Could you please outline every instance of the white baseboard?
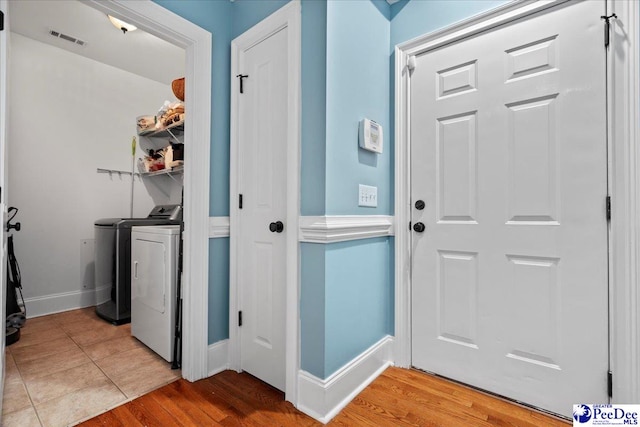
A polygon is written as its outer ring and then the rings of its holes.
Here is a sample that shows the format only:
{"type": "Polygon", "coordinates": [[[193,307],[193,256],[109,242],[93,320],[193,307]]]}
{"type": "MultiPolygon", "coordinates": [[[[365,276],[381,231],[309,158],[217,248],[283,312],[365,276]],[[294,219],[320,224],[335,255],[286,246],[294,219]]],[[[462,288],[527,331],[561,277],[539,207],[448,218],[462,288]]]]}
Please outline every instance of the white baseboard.
{"type": "Polygon", "coordinates": [[[348,364],[325,380],[320,379],[304,371],[299,371],[298,380],[298,388],[299,392],[297,409],[325,424],[338,414],[353,398],[365,388],[387,368],[393,364],[393,337],[386,336],[348,364]]]}
{"type": "Polygon", "coordinates": [[[91,289],[48,295],[39,297],[25,298],[25,302],[28,318],[37,317],[71,310],[93,306],[110,298],[111,287],[107,286],[96,289],[91,289]]]}
{"type": "Polygon", "coordinates": [[[228,356],[228,340],[223,340],[208,346],[208,376],[214,375],[222,371],[229,369],[228,356]]]}

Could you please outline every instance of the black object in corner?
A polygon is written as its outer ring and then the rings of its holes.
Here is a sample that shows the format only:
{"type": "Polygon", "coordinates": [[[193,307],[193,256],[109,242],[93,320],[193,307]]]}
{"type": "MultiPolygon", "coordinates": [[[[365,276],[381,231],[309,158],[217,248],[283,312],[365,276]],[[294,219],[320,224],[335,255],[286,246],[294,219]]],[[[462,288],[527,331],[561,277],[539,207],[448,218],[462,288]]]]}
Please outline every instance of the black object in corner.
{"type": "MultiPolygon", "coordinates": [[[[181,368],[182,358],[182,283],[183,261],[183,253],[184,249],[183,244],[184,222],[183,218],[180,222],[180,229],[178,255],[178,262],[176,290],[176,307],[174,329],[174,341],[173,356],[171,366],[173,370],[181,368]]],[[[181,209],[184,209],[184,189],[183,187],[181,198],[181,209]]]]}

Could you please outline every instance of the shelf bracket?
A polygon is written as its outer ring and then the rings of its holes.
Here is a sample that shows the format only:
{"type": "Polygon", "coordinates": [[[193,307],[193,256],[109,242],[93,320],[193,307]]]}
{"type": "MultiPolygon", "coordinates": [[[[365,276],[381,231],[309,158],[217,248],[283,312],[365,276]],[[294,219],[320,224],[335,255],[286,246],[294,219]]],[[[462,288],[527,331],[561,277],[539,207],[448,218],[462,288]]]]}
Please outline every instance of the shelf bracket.
{"type": "Polygon", "coordinates": [[[175,174],[168,173],[170,174],[167,174],[173,181],[177,183],[181,183],[181,180],[177,179],[174,175],[175,174]]]}
{"type": "Polygon", "coordinates": [[[171,130],[172,129],[166,129],[166,130],[171,136],[177,145],[178,144],[182,144],[182,143],[174,134],[171,130]]]}

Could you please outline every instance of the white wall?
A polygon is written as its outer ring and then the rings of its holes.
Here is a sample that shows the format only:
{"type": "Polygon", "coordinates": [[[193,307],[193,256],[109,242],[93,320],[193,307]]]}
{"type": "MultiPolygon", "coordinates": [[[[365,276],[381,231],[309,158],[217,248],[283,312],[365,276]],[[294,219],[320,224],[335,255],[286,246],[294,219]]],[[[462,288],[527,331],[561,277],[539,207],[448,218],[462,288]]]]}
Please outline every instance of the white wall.
{"type": "MultiPolygon", "coordinates": [[[[10,72],[8,156],[8,205],[20,208],[16,220],[22,223],[22,231],[15,234],[16,255],[21,268],[24,291],[29,317],[94,304],[93,251],[94,221],[99,218],[130,216],[130,177],[97,173],[96,168],[131,170],[131,140],[135,132],[136,116],[154,114],[166,99],[175,100],[168,86],[12,33],[10,51],[10,72]]],[[[160,192],[151,188],[156,200],[152,200],[144,185],[136,178],[135,189],[134,216],[146,216],[154,204],[168,202],[160,192]]]]}

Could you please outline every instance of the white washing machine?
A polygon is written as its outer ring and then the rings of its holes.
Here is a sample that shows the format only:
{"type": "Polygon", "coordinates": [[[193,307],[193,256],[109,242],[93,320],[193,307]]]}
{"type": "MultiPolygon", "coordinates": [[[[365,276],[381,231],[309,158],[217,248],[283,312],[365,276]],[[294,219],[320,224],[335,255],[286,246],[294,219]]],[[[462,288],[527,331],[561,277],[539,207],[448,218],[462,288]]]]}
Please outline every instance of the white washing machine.
{"type": "Polygon", "coordinates": [[[166,360],[171,362],[173,357],[176,298],[176,289],[178,269],[180,226],[174,225],[166,226],[133,226],[131,233],[131,334],[166,360]]]}

